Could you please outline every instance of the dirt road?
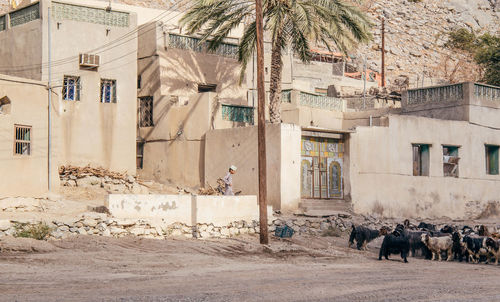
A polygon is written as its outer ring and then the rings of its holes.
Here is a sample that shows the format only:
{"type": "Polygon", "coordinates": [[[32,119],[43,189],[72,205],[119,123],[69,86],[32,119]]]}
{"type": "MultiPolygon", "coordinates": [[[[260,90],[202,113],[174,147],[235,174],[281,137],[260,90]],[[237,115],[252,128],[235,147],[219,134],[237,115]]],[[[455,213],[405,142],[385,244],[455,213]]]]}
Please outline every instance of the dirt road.
{"type": "Polygon", "coordinates": [[[132,238],[119,239],[83,236],[62,241],[40,242],[18,239],[0,239],[0,301],[500,301],[500,266],[451,262],[434,262],[409,257],[410,264],[403,264],[398,256],[394,256],[392,261],[377,261],[379,241],[371,243],[367,252],[360,252],[346,247],[346,238],[328,237],[298,237],[288,242],[274,240],[268,249],[257,244],[258,237],[252,236],[220,240],[151,240],[132,238]]]}

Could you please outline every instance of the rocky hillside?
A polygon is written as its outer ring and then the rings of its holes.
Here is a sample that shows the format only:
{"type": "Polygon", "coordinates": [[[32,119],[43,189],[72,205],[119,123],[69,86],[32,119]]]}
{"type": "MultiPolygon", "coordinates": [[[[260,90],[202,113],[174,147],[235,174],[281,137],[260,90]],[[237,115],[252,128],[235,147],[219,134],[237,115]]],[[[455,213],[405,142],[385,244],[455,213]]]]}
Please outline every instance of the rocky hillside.
{"type": "MultiPolygon", "coordinates": [[[[357,65],[361,70],[365,56],[369,68],[379,71],[381,64],[381,37],[380,30],[382,17],[386,20],[385,24],[386,32],[386,73],[389,84],[393,83],[395,79],[401,76],[408,76],[411,87],[451,82],[457,82],[467,80],[473,81],[480,79],[480,70],[468,55],[449,50],[443,47],[446,40],[446,33],[455,28],[466,27],[479,32],[489,31],[494,32],[500,31],[500,0],[494,0],[349,0],[359,5],[371,16],[374,24],[373,30],[374,36],[373,42],[369,45],[362,46],[356,51],[357,65]]],[[[178,0],[114,0],[114,2],[157,8],[173,7],[178,0]]],[[[185,0],[176,6],[182,9],[189,6],[189,0],[185,0]]]]}
{"type": "MultiPolygon", "coordinates": [[[[362,7],[372,18],[374,25],[373,29],[374,39],[371,44],[362,46],[356,51],[357,63],[361,69],[363,58],[366,58],[368,67],[379,72],[381,64],[381,37],[380,30],[382,17],[386,20],[385,24],[386,32],[386,70],[389,83],[393,82],[398,76],[408,76],[411,86],[421,86],[423,81],[426,85],[448,82],[456,82],[466,80],[478,80],[481,72],[468,55],[449,50],[443,47],[446,40],[446,33],[455,28],[466,27],[479,32],[489,31],[494,33],[500,31],[500,0],[351,0],[362,7]]],[[[184,9],[189,6],[189,0],[182,0],[180,4],[176,4],[179,0],[113,0],[112,2],[155,8],[177,8],[184,9]]],[[[8,10],[9,0],[0,0],[0,10],[8,10]]]]}
{"type": "Polygon", "coordinates": [[[381,36],[380,31],[382,18],[385,18],[386,38],[386,68],[389,81],[400,75],[405,75],[409,77],[411,86],[421,86],[423,79],[426,85],[444,82],[456,82],[466,80],[477,80],[480,76],[479,70],[468,55],[449,50],[443,47],[446,40],[446,35],[451,29],[466,27],[479,32],[488,31],[494,33],[500,31],[500,1],[496,0],[424,0],[416,2],[405,0],[364,1],[363,7],[370,15],[376,25],[374,29],[374,41],[370,45],[362,47],[357,51],[360,57],[366,56],[368,66],[375,70],[380,70],[381,62],[381,36]]]}

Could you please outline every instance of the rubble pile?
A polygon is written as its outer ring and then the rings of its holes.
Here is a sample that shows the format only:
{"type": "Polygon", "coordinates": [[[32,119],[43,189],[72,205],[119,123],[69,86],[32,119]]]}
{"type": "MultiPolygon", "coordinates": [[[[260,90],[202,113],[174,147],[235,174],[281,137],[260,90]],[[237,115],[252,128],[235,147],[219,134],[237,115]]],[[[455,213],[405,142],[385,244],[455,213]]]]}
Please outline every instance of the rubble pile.
{"type": "Polygon", "coordinates": [[[222,179],[220,177],[217,181],[217,185],[215,188],[213,187],[208,183],[207,182],[206,187],[202,188],[199,188],[198,193],[198,195],[223,195],[225,189],[225,185],[222,179]]]}
{"type": "Polygon", "coordinates": [[[149,190],[148,187],[139,181],[134,176],[123,173],[114,172],[101,168],[96,168],[88,166],[84,167],[63,166],[59,168],[59,173],[62,186],[71,187],[100,187],[104,189],[109,193],[114,193],[149,194],[149,190]]]}

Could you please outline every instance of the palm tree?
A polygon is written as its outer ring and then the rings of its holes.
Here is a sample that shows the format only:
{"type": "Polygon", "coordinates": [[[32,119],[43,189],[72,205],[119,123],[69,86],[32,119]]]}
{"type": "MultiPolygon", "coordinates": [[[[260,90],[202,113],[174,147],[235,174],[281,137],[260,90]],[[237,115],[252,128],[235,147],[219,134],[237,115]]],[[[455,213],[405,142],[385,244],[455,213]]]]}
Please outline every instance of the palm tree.
{"type": "MultiPolygon", "coordinates": [[[[282,54],[288,47],[304,62],[309,62],[311,58],[311,44],[326,46],[329,50],[335,48],[343,52],[360,42],[367,42],[371,39],[370,28],[370,23],[366,15],[357,8],[341,0],[263,0],[264,29],[266,34],[271,38],[272,47],[271,54],[271,70],[269,95],[270,103],[270,119],[272,123],[280,123],[281,85],[283,63],[282,54]]],[[[229,34],[231,30],[237,28],[242,22],[246,24],[243,36],[240,41],[238,52],[238,59],[242,66],[240,81],[242,80],[249,60],[253,55],[256,47],[255,4],[253,0],[194,0],[195,4],[180,20],[181,25],[186,27],[189,34],[200,33],[202,41],[208,41],[208,51],[215,51],[229,34]]]]}

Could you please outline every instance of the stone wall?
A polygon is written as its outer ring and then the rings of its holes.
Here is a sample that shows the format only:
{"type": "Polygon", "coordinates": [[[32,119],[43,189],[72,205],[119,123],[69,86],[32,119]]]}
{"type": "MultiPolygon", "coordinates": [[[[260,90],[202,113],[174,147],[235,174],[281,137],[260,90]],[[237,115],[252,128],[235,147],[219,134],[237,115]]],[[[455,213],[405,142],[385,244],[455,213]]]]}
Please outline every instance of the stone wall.
{"type": "MultiPolygon", "coordinates": [[[[137,236],[142,238],[159,239],[165,239],[177,237],[207,239],[208,238],[227,238],[245,234],[254,234],[259,233],[259,220],[241,220],[222,225],[218,225],[211,223],[206,223],[191,225],[177,222],[173,223],[168,223],[163,220],[131,219],[123,219],[113,218],[103,213],[86,213],[73,219],[47,221],[43,222],[51,228],[49,238],[56,239],[63,239],[71,236],[82,235],[113,237],[137,236]]],[[[341,233],[347,231],[351,224],[349,215],[341,214],[322,218],[298,217],[276,217],[269,219],[269,232],[273,233],[277,226],[289,225],[298,234],[320,235],[329,230],[337,230],[341,233]]],[[[18,228],[24,225],[37,225],[39,221],[9,220],[0,220],[0,236],[14,236],[18,228]]]]}

